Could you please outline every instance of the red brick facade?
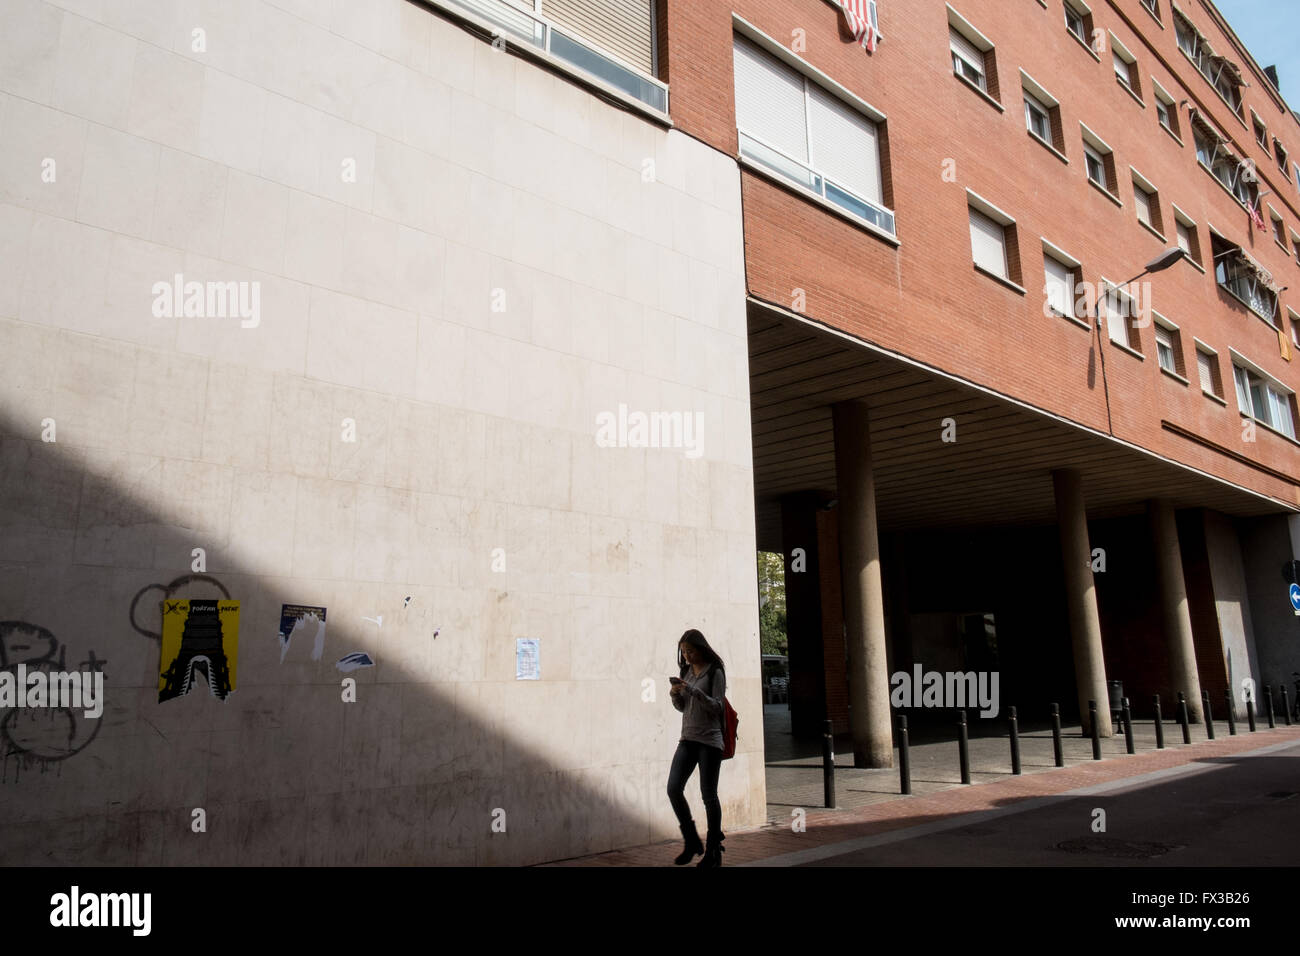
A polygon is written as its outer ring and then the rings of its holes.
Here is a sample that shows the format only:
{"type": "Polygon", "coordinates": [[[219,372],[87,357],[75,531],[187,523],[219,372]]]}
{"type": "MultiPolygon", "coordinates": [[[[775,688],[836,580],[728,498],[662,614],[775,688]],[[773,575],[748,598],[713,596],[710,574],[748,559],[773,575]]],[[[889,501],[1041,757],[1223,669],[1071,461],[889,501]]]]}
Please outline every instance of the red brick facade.
{"type": "Polygon", "coordinates": [[[880,0],[880,26],[885,38],[871,55],[851,40],[835,7],[824,0],[668,0],[665,21],[672,118],[678,128],[734,156],[737,152],[732,60],[733,12],[796,54],[886,115],[881,141],[886,203],[897,213],[898,248],[776,180],[742,169],[747,279],[750,294],[790,309],[797,288],[805,291],[807,316],[1103,432],[1108,420],[1100,378],[1088,375],[1099,332],[1044,311],[1041,236],[1081,262],[1084,282],[1126,281],[1164,249],[1176,244],[1172,204],[1196,222],[1203,272],[1185,262],[1150,277],[1153,308],[1178,326],[1184,382],[1161,371],[1150,327],[1139,333],[1143,358],[1103,341],[1115,436],[1290,504],[1300,504],[1300,445],[1262,426],[1247,444],[1233,389],[1230,347],[1292,389],[1300,390],[1300,373],[1277,331],[1220,289],[1214,280],[1209,225],[1250,253],[1284,286],[1277,323],[1290,335],[1287,306],[1300,307],[1300,263],[1274,241],[1270,227],[1255,231],[1244,208],[1197,161],[1188,109],[1195,106],[1231,139],[1236,155],[1255,159],[1265,200],[1282,215],[1287,232],[1300,230],[1300,192],[1249,130],[1252,108],[1293,155],[1300,158],[1300,126],[1205,0],[1183,0],[1182,9],[1218,51],[1239,65],[1249,85],[1241,90],[1244,120],[1237,117],[1177,46],[1170,0],[1159,0],[1160,23],[1139,0],[1092,0],[1092,20],[1105,45],[1098,57],[1066,31],[1061,0],[954,0],[952,7],[993,43],[1002,110],[952,73],[945,4],[920,0],[880,0]],[[967,216],[967,188],[1013,217],[1023,294],[973,268],[967,216]],[[1025,131],[1021,69],[1057,99],[1065,162],[1025,131]],[[1118,205],[1087,180],[1080,123],[1111,146],[1118,205]],[[1130,165],[1155,187],[1165,242],[1137,221],[1130,165]],[[1224,404],[1201,394],[1193,336],[1217,351],[1224,404]],[[1135,58],[1141,104],[1116,79],[1111,60],[1111,32],[1135,58]],[[1152,77],[1174,98],[1182,145],[1158,124],[1152,77]]]}

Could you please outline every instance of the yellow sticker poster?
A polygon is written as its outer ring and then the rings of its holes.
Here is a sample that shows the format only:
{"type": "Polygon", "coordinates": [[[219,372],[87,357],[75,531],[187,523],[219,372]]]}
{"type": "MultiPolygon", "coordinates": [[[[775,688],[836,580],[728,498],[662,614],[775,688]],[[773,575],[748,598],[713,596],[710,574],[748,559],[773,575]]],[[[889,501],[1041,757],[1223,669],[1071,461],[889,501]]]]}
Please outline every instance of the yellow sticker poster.
{"type": "Polygon", "coordinates": [[[190,693],[197,671],[202,673],[213,696],[224,701],[236,685],[240,601],[230,600],[195,600],[163,600],[159,680],[159,703],[190,693]]]}

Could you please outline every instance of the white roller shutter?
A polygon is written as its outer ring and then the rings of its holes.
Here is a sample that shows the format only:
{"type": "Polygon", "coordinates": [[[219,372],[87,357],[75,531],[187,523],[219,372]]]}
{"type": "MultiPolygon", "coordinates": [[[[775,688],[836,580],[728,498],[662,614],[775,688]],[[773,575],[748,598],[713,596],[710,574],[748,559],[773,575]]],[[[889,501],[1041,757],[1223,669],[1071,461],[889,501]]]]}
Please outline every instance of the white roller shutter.
{"type": "Polygon", "coordinates": [[[1005,250],[1005,231],[1003,226],[972,207],[969,209],[971,238],[974,262],[982,268],[1004,279],[1008,278],[1005,250]]]}
{"type": "Polygon", "coordinates": [[[542,0],[542,14],[559,25],[618,57],[648,74],[653,74],[653,8],[651,0],[542,0]]]}
{"type": "Polygon", "coordinates": [[[1212,368],[1212,363],[1214,360],[1211,356],[1198,350],[1197,355],[1200,383],[1203,390],[1212,394],[1215,392],[1212,368]]]}
{"type": "Polygon", "coordinates": [[[985,62],[983,52],[964,36],[955,29],[950,27],[950,45],[953,51],[957,53],[978,69],[982,75],[985,71],[985,62]]]}
{"type": "Polygon", "coordinates": [[[1134,191],[1135,203],[1139,220],[1148,225],[1152,225],[1151,211],[1150,206],[1150,196],[1139,186],[1135,185],[1134,191]]]}
{"type": "Polygon", "coordinates": [[[739,129],[773,145],[801,161],[808,162],[807,125],[803,77],[795,71],[740,37],[734,39],[734,53],[737,125],[739,129]]]}
{"type": "Polygon", "coordinates": [[[850,108],[837,98],[816,87],[810,87],[810,136],[812,147],[811,165],[833,181],[876,203],[881,203],[883,193],[876,125],[860,113],[850,108]]]}
{"type": "Polygon", "coordinates": [[[1049,304],[1064,315],[1073,317],[1073,296],[1074,274],[1072,269],[1048,255],[1045,259],[1046,293],[1049,304]]]}

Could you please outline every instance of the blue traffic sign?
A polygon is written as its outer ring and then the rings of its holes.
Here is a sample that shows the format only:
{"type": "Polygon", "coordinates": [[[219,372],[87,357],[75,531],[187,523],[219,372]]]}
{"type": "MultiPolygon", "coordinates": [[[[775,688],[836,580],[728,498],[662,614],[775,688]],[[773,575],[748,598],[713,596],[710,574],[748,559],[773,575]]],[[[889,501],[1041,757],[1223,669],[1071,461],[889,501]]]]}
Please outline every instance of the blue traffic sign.
{"type": "Polygon", "coordinates": [[[1296,612],[1300,614],[1300,584],[1293,583],[1289,587],[1289,598],[1292,605],[1296,612]]]}

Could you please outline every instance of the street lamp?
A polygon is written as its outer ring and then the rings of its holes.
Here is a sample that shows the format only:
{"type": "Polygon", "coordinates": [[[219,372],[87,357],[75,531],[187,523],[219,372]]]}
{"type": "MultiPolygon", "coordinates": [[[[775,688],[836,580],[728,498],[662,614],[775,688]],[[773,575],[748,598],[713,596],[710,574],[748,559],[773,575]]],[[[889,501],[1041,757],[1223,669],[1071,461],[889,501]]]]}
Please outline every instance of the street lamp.
{"type": "Polygon", "coordinates": [[[1147,264],[1142,272],[1122,284],[1126,286],[1147,274],[1166,270],[1184,258],[1185,252],[1180,246],[1166,250],[1147,264]]]}
{"type": "MultiPolygon", "coordinates": [[[[1154,259],[1147,263],[1142,272],[1118,286],[1114,287],[1117,289],[1129,286],[1138,279],[1145,275],[1166,270],[1184,258],[1186,252],[1180,247],[1174,247],[1164,251],[1154,259]]],[[[1113,437],[1113,425],[1109,402],[1108,385],[1105,368],[1105,352],[1101,332],[1103,320],[1101,314],[1103,310],[1099,307],[1097,320],[1098,340],[1098,352],[1100,359],[1104,393],[1108,422],[1108,431],[1113,437]]]]}

